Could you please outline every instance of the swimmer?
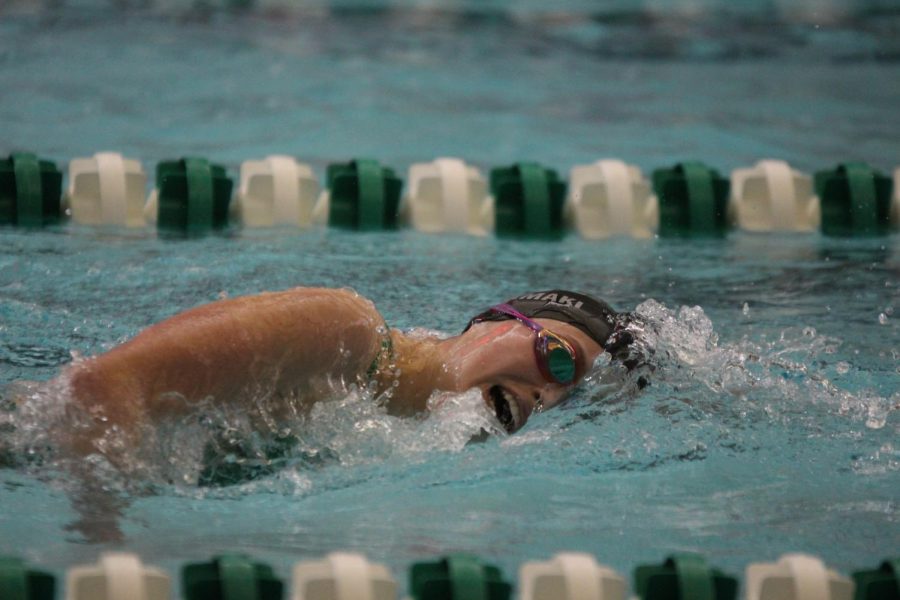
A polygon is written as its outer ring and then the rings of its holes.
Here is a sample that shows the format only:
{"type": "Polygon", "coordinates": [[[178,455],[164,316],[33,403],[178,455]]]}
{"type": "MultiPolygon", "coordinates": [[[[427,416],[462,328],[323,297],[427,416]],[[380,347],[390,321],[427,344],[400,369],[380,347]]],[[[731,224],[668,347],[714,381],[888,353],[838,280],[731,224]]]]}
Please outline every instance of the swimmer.
{"type": "Polygon", "coordinates": [[[184,312],[147,328],[129,341],[101,355],[71,364],[64,373],[74,403],[92,417],[92,422],[73,443],[78,454],[85,455],[98,451],[96,441],[112,426],[131,444],[139,442],[140,424],[195,411],[210,402],[219,405],[245,402],[263,387],[274,401],[269,417],[278,418],[278,410],[303,410],[350,384],[374,390],[392,415],[413,415],[427,411],[427,400],[436,392],[462,392],[476,388],[504,428],[511,433],[521,429],[532,414],[559,405],[591,369],[596,358],[606,350],[618,358],[633,338],[625,328],[629,316],[615,312],[607,303],[573,291],[555,290],[528,293],[494,306],[473,317],[461,334],[444,339],[409,335],[388,327],[372,302],[349,290],[298,288],[213,302],[184,312]]]}

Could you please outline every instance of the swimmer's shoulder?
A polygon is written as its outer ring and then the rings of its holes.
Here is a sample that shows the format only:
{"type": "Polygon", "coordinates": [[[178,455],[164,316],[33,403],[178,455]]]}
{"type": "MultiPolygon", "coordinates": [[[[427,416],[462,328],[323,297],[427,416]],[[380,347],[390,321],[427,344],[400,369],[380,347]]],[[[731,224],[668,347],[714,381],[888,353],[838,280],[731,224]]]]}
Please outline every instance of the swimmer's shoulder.
{"type": "Polygon", "coordinates": [[[298,326],[302,329],[305,325],[309,326],[310,332],[318,332],[318,334],[344,332],[349,335],[370,337],[379,344],[387,328],[385,320],[372,301],[350,288],[297,287],[277,292],[268,292],[257,296],[250,302],[256,305],[251,309],[251,313],[268,316],[274,322],[281,321],[284,327],[294,329],[298,326]]]}
{"type": "Polygon", "coordinates": [[[383,320],[381,315],[372,301],[349,287],[339,288],[313,287],[295,287],[283,291],[262,293],[260,297],[267,298],[276,302],[291,302],[312,304],[322,309],[329,309],[340,312],[348,311],[374,318],[379,321],[383,320]]]}
{"type": "Polygon", "coordinates": [[[350,288],[304,287],[300,286],[283,290],[269,291],[223,299],[212,303],[199,306],[180,314],[187,316],[227,314],[246,311],[250,312],[288,310],[304,310],[319,314],[336,313],[352,313],[381,318],[379,313],[372,301],[350,288]]]}

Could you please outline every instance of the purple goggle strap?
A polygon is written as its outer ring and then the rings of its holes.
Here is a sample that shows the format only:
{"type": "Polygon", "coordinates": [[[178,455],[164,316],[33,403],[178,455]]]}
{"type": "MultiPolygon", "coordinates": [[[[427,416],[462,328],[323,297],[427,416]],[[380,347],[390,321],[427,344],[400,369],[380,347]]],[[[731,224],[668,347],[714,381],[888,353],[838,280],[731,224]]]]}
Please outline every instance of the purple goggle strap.
{"type": "Polygon", "coordinates": [[[490,311],[498,312],[512,317],[521,322],[537,333],[545,329],[542,325],[534,321],[518,311],[509,304],[505,303],[501,303],[490,308],[490,311]]]}

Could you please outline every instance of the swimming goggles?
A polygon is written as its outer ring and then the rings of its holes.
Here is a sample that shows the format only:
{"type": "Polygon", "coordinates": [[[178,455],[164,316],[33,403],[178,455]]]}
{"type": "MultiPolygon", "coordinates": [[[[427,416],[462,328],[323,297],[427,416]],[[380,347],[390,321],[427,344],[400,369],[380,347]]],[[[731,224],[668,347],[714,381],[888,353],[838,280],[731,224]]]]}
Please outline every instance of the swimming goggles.
{"type": "Polygon", "coordinates": [[[505,303],[493,306],[470,321],[469,326],[486,319],[490,314],[502,314],[512,318],[527,326],[537,334],[535,339],[534,350],[537,365],[542,375],[548,382],[566,385],[574,383],[576,376],[576,351],[571,344],[540,324],[522,314],[509,304],[505,303]]]}

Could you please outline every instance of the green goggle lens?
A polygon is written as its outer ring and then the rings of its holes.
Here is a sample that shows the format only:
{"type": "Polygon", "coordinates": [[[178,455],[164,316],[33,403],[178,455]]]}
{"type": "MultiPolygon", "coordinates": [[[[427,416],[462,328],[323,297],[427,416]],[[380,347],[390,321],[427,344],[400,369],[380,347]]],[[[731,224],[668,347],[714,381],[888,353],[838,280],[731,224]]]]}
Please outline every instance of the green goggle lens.
{"type": "Polygon", "coordinates": [[[574,359],[570,353],[562,346],[555,345],[548,349],[547,358],[547,367],[551,375],[560,383],[571,383],[575,377],[575,364],[574,359]]]}

